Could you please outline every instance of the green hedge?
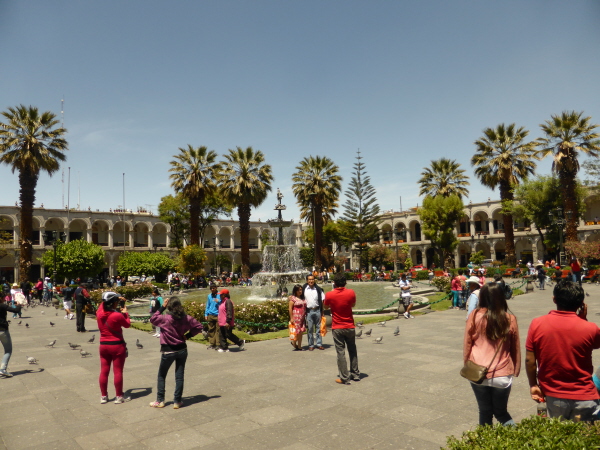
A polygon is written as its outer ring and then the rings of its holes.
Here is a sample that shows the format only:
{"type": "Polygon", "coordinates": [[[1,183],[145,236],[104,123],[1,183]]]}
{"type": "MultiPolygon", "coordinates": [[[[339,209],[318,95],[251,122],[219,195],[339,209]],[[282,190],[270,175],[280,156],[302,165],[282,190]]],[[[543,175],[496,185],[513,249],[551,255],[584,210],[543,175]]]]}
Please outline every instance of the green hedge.
{"type": "Polygon", "coordinates": [[[516,449],[543,450],[555,449],[568,450],[596,449],[600,447],[600,423],[591,424],[584,422],[559,421],[558,419],[549,419],[535,416],[523,420],[515,426],[478,426],[472,431],[468,431],[463,434],[460,440],[452,436],[448,437],[446,450],[497,450],[516,449]]]}
{"type": "Polygon", "coordinates": [[[429,280],[429,274],[427,270],[422,270],[420,271],[416,271],[416,280],[418,281],[429,280]]]}

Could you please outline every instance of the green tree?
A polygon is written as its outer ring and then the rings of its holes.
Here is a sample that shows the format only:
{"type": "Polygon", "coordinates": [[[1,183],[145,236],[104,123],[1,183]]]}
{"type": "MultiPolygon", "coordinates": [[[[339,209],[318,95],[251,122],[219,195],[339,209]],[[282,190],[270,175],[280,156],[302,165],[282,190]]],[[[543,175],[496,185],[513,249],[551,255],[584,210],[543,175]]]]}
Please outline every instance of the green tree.
{"type": "Polygon", "coordinates": [[[191,274],[195,276],[204,273],[204,266],[207,256],[203,248],[197,245],[190,245],[180,251],[178,257],[176,264],[176,269],[181,272],[187,274],[191,274]]]}
{"type": "Polygon", "coordinates": [[[365,252],[367,243],[379,240],[379,231],[377,226],[381,220],[380,209],[377,200],[375,188],[371,184],[370,176],[367,175],[365,165],[361,161],[360,151],[358,151],[356,158],[357,162],[354,165],[354,170],[348,187],[345,192],[346,198],[344,205],[345,210],[342,219],[347,222],[351,230],[350,238],[353,242],[358,244],[359,258],[361,267],[368,267],[368,252],[365,252]]]}
{"type": "Polygon", "coordinates": [[[292,189],[301,213],[300,218],[307,221],[314,229],[314,264],[318,269],[322,269],[323,226],[336,214],[342,179],[338,173],[340,168],[328,157],[310,156],[304,158],[296,168],[296,172],[292,176],[292,189]]]}
{"type": "Polygon", "coordinates": [[[312,267],[314,264],[314,249],[310,247],[300,247],[299,251],[300,255],[300,259],[302,263],[303,267],[308,268],[312,267]]]}
{"type": "Polygon", "coordinates": [[[166,253],[160,252],[126,252],[120,256],[117,262],[117,270],[121,276],[139,276],[143,275],[163,278],[170,271],[175,270],[175,263],[171,257],[166,253]]]}
{"type": "Polygon", "coordinates": [[[221,188],[221,194],[228,203],[237,207],[240,228],[242,271],[242,276],[247,278],[250,274],[250,257],[249,240],[251,208],[256,207],[263,203],[271,189],[271,183],[273,179],[271,166],[264,163],[265,158],[260,150],[254,151],[251,146],[244,149],[238,147],[234,150],[229,149],[229,154],[225,155],[225,160],[220,178],[221,188]]]}
{"type": "Polygon", "coordinates": [[[170,225],[170,233],[172,237],[170,246],[177,248],[180,252],[189,237],[189,223],[190,213],[187,199],[181,194],[177,194],[176,196],[168,195],[161,198],[161,202],[158,206],[159,217],[162,222],[170,225]]]}
{"type": "MultiPolygon", "coordinates": [[[[559,231],[556,221],[550,218],[548,213],[555,210],[563,204],[563,190],[559,179],[554,176],[539,176],[522,181],[514,190],[515,202],[506,202],[502,207],[508,214],[512,214],[515,218],[533,223],[539,235],[543,245],[544,258],[547,254],[547,245],[557,249],[559,231]]],[[[579,213],[583,214],[585,207],[586,188],[578,184],[576,188],[578,209],[579,213]]]]}
{"type": "Polygon", "coordinates": [[[58,170],[61,162],[67,160],[64,152],[68,150],[67,142],[63,137],[66,133],[66,129],[57,126],[59,122],[54,114],[48,111],[40,114],[36,107],[21,105],[1,113],[7,122],[0,122],[0,162],[11,167],[13,173],[19,171],[20,199],[20,242],[19,277],[20,281],[26,281],[29,276],[29,271],[32,260],[32,243],[30,239],[32,232],[32,219],[37,183],[41,172],[47,172],[50,176],[58,170]]]}
{"type": "Polygon", "coordinates": [[[591,117],[583,117],[583,112],[565,111],[558,115],[552,115],[551,119],[540,125],[545,136],[538,139],[539,148],[537,153],[541,158],[552,155],[553,159],[552,169],[558,176],[564,192],[563,199],[563,205],[567,221],[566,230],[566,238],[569,242],[578,240],[577,231],[578,216],[576,186],[575,180],[580,167],[578,159],[578,155],[582,153],[596,158],[600,149],[600,134],[594,131],[599,126],[591,123],[591,117]]]}
{"type": "MultiPolygon", "coordinates": [[[[83,279],[96,276],[102,271],[105,264],[105,253],[101,246],[86,241],[82,239],[67,242],[57,241],[56,258],[56,267],[58,280],[81,278],[83,279]]],[[[54,272],[54,250],[48,250],[42,255],[41,262],[48,272],[54,272]]]]}
{"type": "Polygon", "coordinates": [[[377,244],[370,247],[368,251],[369,255],[369,259],[370,263],[378,268],[382,266],[388,266],[394,263],[394,251],[390,248],[380,244],[377,244]]]}
{"type": "Polygon", "coordinates": [[[192,245],[198,245],[200,242],[200,230],[199,221],[201,204],[206,198],[217,190],[217,182],[216,178],[221,166],[216,162],[217,154],[212,150],[209,151],[205,146],[195,148],[189,144],[187,148],[179,148],[180,153],[173,156],[174,160],[170,161],[171,167],[168,172],[171,172],[170,178],[172,181],[171,185],[177,193],[181,193],[187,198],[189,203],[190,223],[190,241],[192,245]]]}
{"type": "Polygon", "coordinates": [[[457,194],[460,198],[468,196],[469,192],[466,186],[470,185],[464,169],[460,169],[460,164],[453,160],[445,158],[440,159],[431,161],[431,168],[424,168],[422,175],[418,182],[420,185],[420,190],[419,195],[424,196],[428,195],[433,196],[441,195],[446,196],[457,194]]]}
{"type": "Polygon", "coordinates": [[[462,215],[464,207],[462,200],[455,194],[446,197],[439,195],[435,197],[430,196],[426,196],[423,202],[423,206],[417,210],[422,222],[422,227],[425,237],[431,241],[431,247],[438,253],[441,266],[445,267],[447,261],[451,259],[458,244],[458,240],[455,234],[456,224],[462,215]]]}
{"type": "MultiPolygon", "coordinates": [[[[476,151],[471,160],[471,164],[475,167],[475,174],[483,185],[493,190],[499,186],[500,197],[503,202],[511,202],[514,198],[513,189],[519,182],[535,172],[536,164],[534,160],[540,159],[535,152],[536,142],[524,142],[529,132],[523,127],[516,128],[515,124],[506,125],[501,123],[495,129],[487,128],[483,131],[484,136],[475,141],[476,151]]],[[[511,214],[503,213],[503,218],[505,238],[506,263],[512,265],[516,263],[515,253],[513,219],[511,214]]]]}
{"type": "Polygon", "coordinates": [[[213,194],[208,195],[200,202],[199,230],[200,236],[203,241],[206,228],[216,220],[223,216],[230,217],[232,212],[232,206],[226,202],[222,195],[218,192],[211,193],[213,194]]]}

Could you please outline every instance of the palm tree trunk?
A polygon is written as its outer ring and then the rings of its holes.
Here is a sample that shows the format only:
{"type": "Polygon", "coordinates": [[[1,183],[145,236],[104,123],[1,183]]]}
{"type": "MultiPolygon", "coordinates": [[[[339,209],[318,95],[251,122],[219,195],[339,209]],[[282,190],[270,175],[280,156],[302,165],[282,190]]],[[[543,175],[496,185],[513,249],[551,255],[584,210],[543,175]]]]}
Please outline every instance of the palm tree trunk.
{"type": "Polygon", "coordinates": [[[37,174],[34,174],[26,170],[22,170],[19,175],[21,212],[20,223],[20,239],[19,282],[27,281],[32,261],[32,244],[30,239],[32,232],[32,222],[33,208],[35,200],[35,192],[38,178],[37,174]]]}
{"type": "Polygon", "coordinates": [[[559,178],[564,190],[563,191],[563,202],[566,221],[566,225],[565,242],[574,241],[578,241],[578,210],[577,206],[575,177],[577,173],[572,173],[572,171],[562,170],[559,174],[559,178]]]}
{"type": "Polygon", "coordinates": [[[315,248],[315,254],[314,258],[315,262],[315,268],[320,271],[322,267],[322,254],[321,254],[323,234],[323,225],[322,206],[317,204],[313,204],[314,212],[314,220],[315,248]]]}
{"type": "Polygon", "coordinates": [[[240,203],[238,206],[238,213],[240,229],[241,245],[242,274],[242,277],[250,277],[250,253],[249,244],[250,222],[250,204],[240,203]]]}
{"type": "MultiPolygon", "coordinates": [[[[516,262],[513,219],[512,215],[503,213],[503,219],[505,239],[506,264],[509,266],[514,266],[516,262]]],[[[501,181],[499,189],[500,193],[501,201],[507,200],[512,201],[514,197],[510,184],[506,181],[501,181]]]]}
{"type": "Polygon", "coordinates": [[[190,203],[189,207],[190,213],[190,245],[200,245],[199,232],[199,226],[200,204],[198,198],[190,198],[190,203]]]}

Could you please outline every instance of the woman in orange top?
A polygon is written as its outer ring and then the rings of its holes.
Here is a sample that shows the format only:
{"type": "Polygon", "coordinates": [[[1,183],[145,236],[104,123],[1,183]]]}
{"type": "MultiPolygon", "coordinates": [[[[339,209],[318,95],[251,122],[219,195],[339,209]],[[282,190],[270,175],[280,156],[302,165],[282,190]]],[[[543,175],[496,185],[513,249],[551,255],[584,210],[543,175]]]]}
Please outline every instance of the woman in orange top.
{"type": "Polygon", "coordinates": [[[497,283],[488,283],[481,288],[478,307],[468,318],[464,335],[463,362],[470,360],[479,365],[489,367],[486,377],[481,384],[471,383],[479,408],[479,425],[492,425],[492,420],[495,415],[497,421],[504,425],[515,425],[507,410],[507,406],[513,378],[519,376],[521,361],[519,336],[517,320],[515,316],[508,312],[508,307],[503,291],[497,283]]]}

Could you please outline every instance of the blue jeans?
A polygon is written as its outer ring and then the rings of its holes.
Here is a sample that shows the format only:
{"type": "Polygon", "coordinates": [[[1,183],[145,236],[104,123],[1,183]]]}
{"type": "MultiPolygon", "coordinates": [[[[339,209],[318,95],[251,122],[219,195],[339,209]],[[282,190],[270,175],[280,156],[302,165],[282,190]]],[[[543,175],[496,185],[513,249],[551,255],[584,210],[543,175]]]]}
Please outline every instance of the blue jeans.
{"type": "Polygon", "coordinates": [[[452,290],[453,297],[452,306],[455,307],[461,306],[460,305],[460,300],[462,292],[463,291],[452,290]]]}
{"type": "Polygon", "coordinates": [[[12,353],[12,342],[10,334],[8,330],[0,330],[0,342],[2,343],[4,350],[4,354],[0,365],[0,369],[6,370],[12,353]]]}
{"type": "Polygon", "coordinates": [[[575,283],[579,283],[580,287],[582,283],[582,278],[580,270],[579,272],[572,272],[572,281],[575,283]]]}
{"type": "Polygon", "coordinates": [[[319,309],[314,310],[308,310],[306,315],[307,331],[309,348],[313,348],[315,346],[314,341],[313,328],[316,335],[316,346],[321,348],[322,344],[322,337],[320,333],[321,317],[321,313],[319,309]]]}
{"type": "Polygon", "coordinates": [[[470,383],[477,401],[479,410],[479,425],[492,425],[492,420],[494,416],[498,422],[506,426],[515,424],[507,410],[507,406],[510,393],[512,387],[502,388],[478,385],[470,383]]]}
{"type": "Polygon", "coordinates": [[[184,385],[184,377],[185,365],[188,355],[187,348],[173,353],[162,353],[158,374],[157,391],[157,402],[164,402],[165,396],[165,379],[172,364],[174,361],[176,365],[175,378],[175,385],[174,402],[181,402],[184,385]]]}
{"type": "Polygon", "coordinates": [[[571,420],[575,419],[575,416],[580,416],[580,421],[590,421],[594,420],[593,414],[599,405],[598,400],[588,400],[590,401],[564,399],[548,396],[546,397],[548,416],[551,418],[562,418],[562,420],[571,420]]]}

